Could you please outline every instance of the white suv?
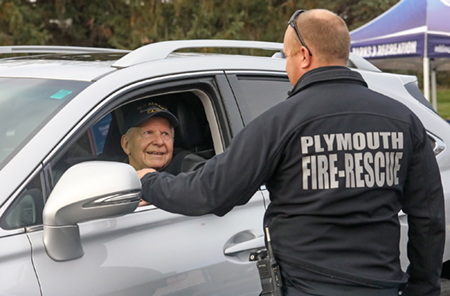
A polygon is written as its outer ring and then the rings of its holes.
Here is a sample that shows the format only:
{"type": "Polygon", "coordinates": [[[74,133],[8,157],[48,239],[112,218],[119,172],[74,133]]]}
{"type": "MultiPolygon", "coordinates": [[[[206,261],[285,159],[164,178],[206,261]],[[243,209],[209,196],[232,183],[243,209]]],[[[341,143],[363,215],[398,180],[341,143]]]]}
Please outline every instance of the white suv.
{"type": "MultiPolygon", "coordinates": [[[[282,44],[250,41],[197,40],[164,42],[148,45],[131,52],[109,49],[66,47],[0,47],[0,53],[35,53],[27,56],[0,59],[0,294],[31,295],[257,295],[261,289],[255,262],[249,262],[249,252],[264,247],[262,221],[269,195],[263,186],[246,205],[237,207],[222,218],[211,215],[200,217],[188,217],[165,212],[151,205],[137,208],[141,186],[135,171],[125,163],[120,144],[125,114],[131,102],[150,100],[164,105],[179,118],[180,125],[175,132],[175,151],[186,151],[206,159],[224,151],[236,133],[259,114],[286,98],[291,87],[285,71],[285,60],[281,58],[282,44]],[[263,49],[275,52],[272,57],[188,53],[185,48],[212,48],[246,48],[250,51],[263,49]]],[[[417,88],[416,77],[383,73],[371,64],[356,55],[351,55],[348,66],[363,75],[370,88],[401,101],[415,112],[427,128],[441,171],[446,199],[450,198],[447,188],[450,183],[450,151],[444,147],[450,140],[450,126],[436,114],[417,88]]],[[[406,215],[399,213],[402,229],[402,263],[406,269],[406,215]]],[[[446,248],[443,277],[450,277],[450,267],[445,263],[450,257],[446,248]]]]}

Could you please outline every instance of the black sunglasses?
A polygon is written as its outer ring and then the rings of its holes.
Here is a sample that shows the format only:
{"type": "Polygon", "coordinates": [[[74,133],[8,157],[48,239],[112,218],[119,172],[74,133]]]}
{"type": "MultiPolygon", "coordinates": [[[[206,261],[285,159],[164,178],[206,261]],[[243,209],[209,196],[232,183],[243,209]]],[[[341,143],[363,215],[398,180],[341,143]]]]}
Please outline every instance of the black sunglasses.
{"type": "Polygon", "coordinates": [[[312,56],[311,52],[303,40],[301,36],[297,27],[296,20],[299,15],[304,12],[306,11],[304,10],[297,10],[292,16],[289,21],[288,24],[289,25],[294,29],[298,38],[301,43],[308,51],[310,56],[312,56]]]}

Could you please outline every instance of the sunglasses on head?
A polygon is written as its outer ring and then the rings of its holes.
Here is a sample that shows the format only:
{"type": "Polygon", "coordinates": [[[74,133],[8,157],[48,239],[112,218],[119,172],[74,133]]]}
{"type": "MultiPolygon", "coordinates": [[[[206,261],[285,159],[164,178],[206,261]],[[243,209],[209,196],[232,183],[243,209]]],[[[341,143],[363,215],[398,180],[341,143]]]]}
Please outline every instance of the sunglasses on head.
{"type": "Polygon", "coordinates": [[[289,21],[288,24],[289,25],[294,29],[298,38],[302,45],[303,46],[308,50],[310,56],[312,56],[311,52],[305,43],[301,36],[297,27],[296,18],[302,13],[306,11],[304,10],[297,10],[292,16],[289,21]]]}

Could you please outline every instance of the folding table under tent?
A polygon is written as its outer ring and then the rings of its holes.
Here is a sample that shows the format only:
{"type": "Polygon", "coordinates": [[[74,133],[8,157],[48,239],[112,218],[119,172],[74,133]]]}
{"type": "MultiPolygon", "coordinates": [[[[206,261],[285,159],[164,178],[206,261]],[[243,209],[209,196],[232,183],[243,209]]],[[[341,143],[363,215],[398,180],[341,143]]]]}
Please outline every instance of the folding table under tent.
{"type": "Polygon", "coordinates": [[[379,68],[388,69],[423,70],[424,76],[424,95],[429,101],[430,95],[430,68],[431,72],[432,104],[435,110],[437,109],[436,88],[436,71],[450,71],[450,0],[402,0],[390,9],[370,22],[350,32],[351,40],[351,51],[367,59],[379,68]]]}

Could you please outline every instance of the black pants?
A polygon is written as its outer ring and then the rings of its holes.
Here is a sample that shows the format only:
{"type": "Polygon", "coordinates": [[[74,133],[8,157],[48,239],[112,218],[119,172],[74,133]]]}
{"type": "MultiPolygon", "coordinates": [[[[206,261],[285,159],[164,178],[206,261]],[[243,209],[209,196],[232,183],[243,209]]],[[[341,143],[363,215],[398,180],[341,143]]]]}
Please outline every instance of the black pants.
{"type": "Polygon", "coordinates": [[[318,282],[308,281],[300,281],[296,280],[295,283],[296,287],[293,286],[292,283],[285,281],[285,286],[284,295],[287,296],[399,296],[399,291],[397,288],[393,289],[380,289],[364,287],[354,286],[350,286],[331,284],[327,284],[318,282]]]}
{"type": "Polygon", "coordinates": [[[383,289],[353,284],[338,280],[328,283],[306,279],[303,276],[305,271],[295,267],[280,262],[281,272],[285,289],[284,294],[287,296],[399,296],[399,287],[383,289]]]}

